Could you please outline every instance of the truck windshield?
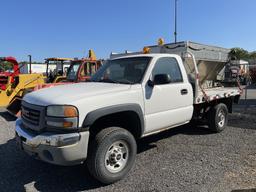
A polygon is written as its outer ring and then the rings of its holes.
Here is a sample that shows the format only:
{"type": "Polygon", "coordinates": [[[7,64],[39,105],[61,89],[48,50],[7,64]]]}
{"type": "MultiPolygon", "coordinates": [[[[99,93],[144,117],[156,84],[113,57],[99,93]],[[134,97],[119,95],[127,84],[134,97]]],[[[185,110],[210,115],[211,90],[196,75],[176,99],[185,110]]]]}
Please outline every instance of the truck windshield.
{"type": "Polygon", "coordinates": [[[91,79],[91,81],[96,82],[116,83],[125,84],[133,84],[140,83],[148,66],[150,61],[151,61],[151,57],[134,57],[130,58],[124,58],[112,60],[107,61],[96,73],[91,79]]]}
{"type": "Polygon", "coordinates": [[[80,66],[80,62],[76,63],[73,63],[69,68],[67,72],[67,79],[71,81],[75,81],[76,80],[78,71],[80,66]]]}

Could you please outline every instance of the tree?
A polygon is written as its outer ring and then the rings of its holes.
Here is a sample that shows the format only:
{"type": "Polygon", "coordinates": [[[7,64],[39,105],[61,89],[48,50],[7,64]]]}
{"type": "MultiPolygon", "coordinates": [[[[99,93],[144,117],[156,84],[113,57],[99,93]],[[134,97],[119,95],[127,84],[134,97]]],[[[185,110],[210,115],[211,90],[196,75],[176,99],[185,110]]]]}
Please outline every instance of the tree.
{"type": "Polygon", "coordinates": [[[241,60],[239,59],[249,60],[250,58],[250,53],[246,50],[245,50],[242,48],[232,48],[229,54],[229,57],[233,60],[241,60]]]}
{"type": "Polygon", "coordinates": [[[9,71],[13,70],[13,64],[9,62],[5,61],[4,61],[0,63],[0,67],[2,71],[9,71]]]}
{"type": "Polygon", "coordinates": [[[241,59],[249,61],[247,60],[256,60],[256,51],[250,52],[249,52],[246,50],[242,48],[232,48],[229,54],[229,57],[233,60],[241,60],[241,59]]]}
{"type": "Polygon", "coordinates": [[[250,53],[250,59],[256,60],[256,51],[254,51],[250,53]]]}

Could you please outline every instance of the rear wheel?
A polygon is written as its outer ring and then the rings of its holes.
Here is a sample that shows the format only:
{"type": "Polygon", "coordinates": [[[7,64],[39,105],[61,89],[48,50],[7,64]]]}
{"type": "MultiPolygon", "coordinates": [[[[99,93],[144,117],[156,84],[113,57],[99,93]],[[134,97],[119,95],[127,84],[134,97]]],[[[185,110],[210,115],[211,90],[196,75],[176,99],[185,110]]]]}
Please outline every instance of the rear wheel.
{"type": "Polygon", "coordinates": [[[132,167],[134,163],[137,150],[136,142],[132,134],[126,130],[121,128],[115,127],[111,127],[103,130],[98,133],[94,139],[90,144],[87,162],[88,169],[92,175],[98,180],[103,183],[108,184],[115,182],[125,177],[132,167]]]}
{"type": "Polygon", "coordinates": [[[208,122],[209,128],[215,132],[219,132],[223,131],[226,127],[228,120],[228,110],[226,105],[222,103],[219,104],[211,108],[208,114],[208,122]]]}

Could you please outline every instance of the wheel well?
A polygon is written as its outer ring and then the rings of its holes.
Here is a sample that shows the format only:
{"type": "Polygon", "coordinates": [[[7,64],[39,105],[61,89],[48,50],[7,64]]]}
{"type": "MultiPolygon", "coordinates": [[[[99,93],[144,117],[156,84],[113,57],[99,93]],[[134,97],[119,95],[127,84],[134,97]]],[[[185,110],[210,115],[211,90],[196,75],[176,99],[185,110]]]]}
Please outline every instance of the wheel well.
{"type": "Polygon", "coordinates": [[[201,116],[201,110],[203,110],[203,115],[205,115],[210,109],[212,107],[216,106],[218,104],[222,103],[226,105],[228,109],[228,112],[231,113],[232,113],[233,98],[222,98],[224,99],[220,99],[212,101],[208,103],[198,104],[200,105],[194,105],[194,111],[193,118],[196,119],[200,116],[201,116]]]}
{"type": "Polygon", "coordinates": [[[139,116],[136,112],[132,111],[127,111],[123,112],[119,112],[112,114],[106,115],[97,119],[89,128],[90,134],[92,136],[94,136],[101,130],[108,127],[112,127],[114,126],[121,127],[131,132],[132,135],[136,138],[137,138],[141,137],[142,133],[142,127],[139,116]]]}
{"type": "Polygon", "coordinates": [[[222,103],[226,105],[228,109],[228,112],[231,113],[232,113],[232,105],[233,101],[232,98],[224,98],[226,99],[222,99],[218,100],[217,104],[222,103]]]}

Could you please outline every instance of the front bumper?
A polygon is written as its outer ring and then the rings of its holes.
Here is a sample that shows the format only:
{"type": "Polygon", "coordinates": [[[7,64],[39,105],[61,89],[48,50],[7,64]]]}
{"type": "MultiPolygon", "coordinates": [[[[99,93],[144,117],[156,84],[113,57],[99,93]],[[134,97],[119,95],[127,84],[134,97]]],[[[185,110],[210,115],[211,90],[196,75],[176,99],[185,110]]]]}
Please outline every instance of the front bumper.
{"type": "Polygon", "coordinates": [[[71,165],[80,164],[86,159],[87,155],[87,149],[89,138],[89,133],[88,131],[77,133],[58,134],[54,133],[46,132],[41,134],[37,134],[24,128],[20,119],[16,120],[16,138],[17,142],[21,149],[22,149],[27,153],[35,158],[49,163],[66,166],[71,165]]]}

